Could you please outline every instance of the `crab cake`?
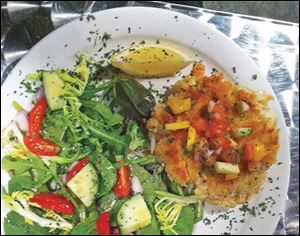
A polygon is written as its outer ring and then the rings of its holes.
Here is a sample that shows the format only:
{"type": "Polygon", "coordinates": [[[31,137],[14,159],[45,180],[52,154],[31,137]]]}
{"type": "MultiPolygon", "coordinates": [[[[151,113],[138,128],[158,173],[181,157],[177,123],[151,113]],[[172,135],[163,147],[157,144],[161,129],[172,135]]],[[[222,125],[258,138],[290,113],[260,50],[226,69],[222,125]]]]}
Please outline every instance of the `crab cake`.
{"type": "Polygon", "coordinates": [[[276,119],[268,106],[268,101],[273,100],[271,96],[262,92],[255,92],[239,86],[224,78],[223,74],[218,72],[205,77],[205,66],[201,64],[195,64],[192,75],[177,82],[165,94],[164,103],[156,105],[152,117],[147,124],[148,130],[154,134],[156,138],[155,152],[165,164],[166,171],[170,178],[184,187],[193,185],[196,193],[207,193],[209,203],[226,207],[232,207],[247,201],[258,192],[266,177],[268,168],[276,162],[276,157],[279,146],[278,135],[279,131],[276,126],[276,119]]]}

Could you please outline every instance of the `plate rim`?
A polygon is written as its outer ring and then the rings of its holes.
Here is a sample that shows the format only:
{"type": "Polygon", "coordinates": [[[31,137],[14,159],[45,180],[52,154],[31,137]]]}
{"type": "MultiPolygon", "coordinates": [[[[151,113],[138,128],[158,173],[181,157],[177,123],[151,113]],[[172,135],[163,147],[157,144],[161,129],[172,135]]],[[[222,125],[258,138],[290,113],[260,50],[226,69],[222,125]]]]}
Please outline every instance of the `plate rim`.
{"type": "MultiPolygon", "coordinates": [[[[206,22],[202,22],[201,19],[196,19],[191,16],[187,15],[183,13],[174,11],[167,9],[163,9],[154,7],[140,6],[128,6],[124,7],[120,7],[102,10],[91,13],[98,17],[102,17],[100,15],[104,13],[113,12],[128,11],[135,9],[147,10],[151,10],[169,14],[172,13],[188,19],[193,21],[211,30],[216,34],[233,47],[250,63],[252,67],[254,67],[259,74],[265,81],[274,98],[274,104],[276,108],[279,112],[280,117],[276,117],[277,119],[277,128],[279,123],[285,126],[279,128],[283,139],[284,140],[279,140],[279,143],[284,142],[287,148],[288,149],[283,152],[288,155],[287,165],[291,164],[290,148],[288,127],[286,125],[281,106],[273,89],[270,83],[260,69],[248,55],[232,40],[227,36],[217,29],[211,24],[206,22]]],[[[34,45],[17,63],[14,67],[1,86],[1,95],[4,88],[7,87],[8,81],[12,79],[11,76],[17,69],[18,65],[25,62],[29,56],[30,57],[43,41],[46,41],[54,35],[60,32],[64,31],[65,28],[78,24],[78,18],[63,25],[51,32],[34,45]]],[[[285,186],[284,196],[280,197],[284,200],[287,195],[289,186],[290,176],[290,166],[288,169],[287,182],[288,182],[285,186]]],[[[275,222],[272,226],[272,233],[274,232],[278,224],[279,218],[281,217],[277,216],[275,222]]],[[[286,201],[282,200],[281,208],[279,206],[280,212],[284,212],[286,201]]],[[[1,127],[2,125],[2,119],[1,121],[1,127]]],[[[209,57],[209,55],[205,55],[209,57]]]]}

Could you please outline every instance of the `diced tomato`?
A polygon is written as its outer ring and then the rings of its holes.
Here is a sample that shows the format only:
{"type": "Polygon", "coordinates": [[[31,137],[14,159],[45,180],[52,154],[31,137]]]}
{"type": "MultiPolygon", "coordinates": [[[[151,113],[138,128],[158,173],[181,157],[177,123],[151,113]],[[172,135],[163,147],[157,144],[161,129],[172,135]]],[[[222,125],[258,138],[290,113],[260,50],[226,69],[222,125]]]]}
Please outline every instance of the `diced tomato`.
{"type": "Polygon", "coordinates": [[[245,156],[247,160],[257,162],[263,159],[265,155],[265,149],[264,144],[256,140],[254,141],[250,141],[245,144],[244,153],[245,156]]]}
{"type": "Polygon", "coordinates": [[[61,213],[71,215],[74,213],[74,206],[72,202],[68,199],[62,196],[54,194],[46,193],[38,193],[40,194],[35,194],[30,200],[30,202],[38,204],[41,207],[45,209],[52,210],[58,213],[61,213]]]}
{"type": "Polygon", "coordinates": [[[96,228],[98,232],[99,235],[109,235],[111,234],[110,219],[110,214],[107,210],[107,212],[102,213],[99,217],[96,223],[96,228]]]}
{"type": "Polygon", "coordinates": [[[196,100],[200,98],[201,94],[198,88],[193,86],[191,86],[188,91],[188,96],[190,97],[194,100],[196,100]]]}
{"type": "Polygon", "coordinates": [[[69,182],[79,171],[89,163],[89,159],[87,158],[85,158],[80,161],[67,173],[66,178],[67,182],[69,182]]]}
{"type": "Polygon", "coordinates": [[[234,152],[225,150],[225,152],[224,150],[220,156],[220,159],[225,162],[229,163],[233,163],[237,161],[237,157],[235,156],[234,152]]]}
{"type": "Polygon", "coordinates": [[[249,162],[248,163],[248,169],[250,172],[255,171],[260,167],[260,162],[251,161],[249,162]]]}
{"type": "Polygon", "coordinates": [[[179,141],[183,143],[185,143],[187,139],[187,129],[180,129],[182,130],[177,130],[173,132],[174,138],[179,141]]]}
{"type": "Polygon", "coordinates": [[[42,124],[48,104],[46,98],[44,97],[36,103],[36,104],[31,111],[29,115],[29,120],[28,129],[29,127],[28,135],[34,137],[40,137],[40,132],[42,128],[42,124]]]}
{"type": "Polygon", "coordinates": [[[193,122],[192,121],[192,125],[197,131],[198,132],[204,131],[204,132],[208,130],[209,129],[209,125],[207,120],[203,118],[199,118],[193,122]]]}
{"type": "Polygon", "coordinates": [[[195,64],[194,65],[192,71],[192,75],[197,77],[201,77],[205,76],[205,65],[203,64],[197,63],[195,64]]]}
{"type": "MultiPolygon", "coordinates": [[[[130,183],[131,185],[130,176],[130,171],[129,166],[124,166],[117,169],[117,181],[113,189],[115,194],[118,198],[128,197],[130,194],[130,183]]],[[[118,162],[116,163],[124,163],[124,161],[122,160],[118,162]]]]}
{"type": "Polygon", "coordinates": [[[224,123],[226,119],[226,114],[225,109],[223,105],[219,103],[216,103],[214,107],[212,117],[211,115],[211,120],[214,122],[222,122],[224,123]]]}
{"type": "Polygon", "coordinates": [[[210,144],[211,145],[215,147],[222,147],[223,150],[228,150],[230,147],[230,142],[225,136],[225,131],[229,130],[228,129],[228,127],[226,124],[222,123],[212,123],[209,129],[210,137],[209,136],[210,144]]]}
{"type": "Polygon", "coordinates": [[[245,158],[250,161],[254,159],[253,156],[254,158],[254,143],[250,141],[249,142],[245,144],[244,153],[245,158]]]}
{"type": "Polygon", "coordinates": [[[55,156],[60,152],[60,148],[57,145],[50,141],[42,139],[43,138],[37,137],[35,138],[27,136],[24,136],[23,140],[25,145],[28,149],[30,151],[35,154],[42,156],[55,156]]]}
{"type": "Polygon", "coordinates": [[[160,123],[165,124],[175,122],[176,120],[174,116],[168,112],[165,111],[161,109],[162,110],[158,111],[157,117],[158,117],[160,123]]]}

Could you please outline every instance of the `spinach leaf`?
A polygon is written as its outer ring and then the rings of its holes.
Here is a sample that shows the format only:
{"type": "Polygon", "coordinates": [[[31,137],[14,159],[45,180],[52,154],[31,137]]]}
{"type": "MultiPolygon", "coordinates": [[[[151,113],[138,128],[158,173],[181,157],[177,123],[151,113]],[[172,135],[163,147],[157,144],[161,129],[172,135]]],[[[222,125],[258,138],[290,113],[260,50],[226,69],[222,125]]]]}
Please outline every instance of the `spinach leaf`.
{"type": "Polygon", "coordinates": [[[101,211],[101,212],[110,211],[113,207],[116,202],[117,199],[116,198],[114,193],[112,192],[110,192],[108,193],[102,197],[100,199],[100,203],[99,207],[101,211]]]}
{"type": "Polygon", "coordinates": [[[147,89],[141,84],[134,79],[123,79],[118,81],[120,84],[124,92],[132,103],[134,107],[142,116],[149,117],[155,104],[155,100],[151,92],[147,89]]]}
{"type": "Polygon", "coordinates": [[[103,196],[111,191],[115,184],[117,180],[116,171],[115,167],[113,165],[106,157],[102,156],[100,158],[100,165],[97,166],[100,171],[101,176],[102,180],[100,184],[99,197],[103,196]]]}
{"type": "Polygon", "coordinates": [[[114,91],[115,91],[114,97],[117,104],[121,107],[123,114],[124,114],[128,117],[132,118],[136,120],[140,119],[140,115],[141,116],[137,110],[135,108],[131,101],[128,97],[126,93],[124,91],[120,83],[116,83],[114,91]]]}
{"type": "Polygon", "coordinates": [[[132,171],[132,175],[137,176],[143,186],[144,193],[145,197],[145,200],[152,204],[153,204],[154,201],[156,197],[155,191],[158,190],[165,190],[163,183],[157,178],[156,178],[152,175],[149,172],[139,165],[135,163],[132,163],[131,165],[132,171]]]}
{"type": "Polygon", "coordinates": [[[106,94],[100,94],[102,95],[106,95],[108,91],[112,88],[112,83],[110,80],[99,85],[89,84],[86,87],[83,93],[80,98],[82,99],[89,100],[95,97],[98,93],[102,92],[106,94]]]}
{"type": "Polygon", "coordinates": [[[153,205],[153,203],[151,204],[150,205],[148,201],[148,205],[147,203],[151,216],[151,223],[145,227],[142,228],[137,231],[137,235],[158,235],[162,234],[160,232],[159,223],[157,221],[153,205]]]}
{"type": "MultiPolygon", "coordinates": [[[[181,211],[178,219],[176,224],[173,228],[177,233],[179,235],[191,235],[193,231],[193,229],[195,218],[195,213],[193,207],[189,205],[190,206],[187,206],[183,207],[181,211]]],[[[163,234],[168,235],[173,235],[175,234],[171,231],[169,230],[165,230],[164,229],[163,234]]]]}
{"type": "Polygon", "coordinates": [[[91,213],[87,219],[81,222],[74,227],[70,233],[72,235],[95,235],[97,234],[95,231],[96,222],[98,217],[98,213],[95,211],[91,213]]]}
{"type": "Polygon", "coordinates": [[[111,209],[110,212],[110,220],[111,220],[110,222],[112,226],[117,226],[117,215],[122,205],[127,199],[123,198],[121,199],[117,199],[115,203],[111,209]]]}
{"type": "Polygon", "coordinates": [[[137,176],[143,186],[145,200],[150,211],[152,217],[150,225],[147,226],[141,229],[136,233],[139,235],[160,235],[159,225],[155,216],[153,204],[156,197],[155,192],[157,190],[162,190],[164,189],[164,185],[160,182],[160,180],[151,175],[149,172],[139,165],[135,163],[132,163],[131,166],[133,175],[137,176]]]}
{"type": "Polygon", "coordinates": [[[8,185],[9,194],[10,193],[17,191],[30,190],[34,187],[35,187],[35,184],[33,180],[29,176],[25,176],[19,175],[21,176],[16,176],[9,180],[8,185]]]}
{"type": "Polygon", "coordinates": [[[31,224],[26,223],[24,219],[25,218],[21,216],[17,213],[13,211],[12,211],[7,214],[7,215],[4,220],[4,231],[6,235],[49,235],[54,234],[49,232],[49,230],[43,227],[42,227],[35,223],[31,224]]]}
{"type": "Polygon", "coordinates": [[[167,174],[164,173],[162,176],[162,178],[164,182],[166,185],[168,191],[174,194],[183,196],[184,195],[183,192],[182,187],[177,183],[173,181],[171,181],[167,175],[167,174]]]}

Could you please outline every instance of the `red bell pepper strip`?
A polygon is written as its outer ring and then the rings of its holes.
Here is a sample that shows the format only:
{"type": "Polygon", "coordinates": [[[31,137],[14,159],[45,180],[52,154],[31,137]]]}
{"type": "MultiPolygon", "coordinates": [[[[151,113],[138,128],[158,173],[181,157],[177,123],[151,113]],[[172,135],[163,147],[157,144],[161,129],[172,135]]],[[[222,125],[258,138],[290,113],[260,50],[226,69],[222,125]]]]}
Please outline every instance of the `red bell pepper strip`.
{"type": "Polygon", "coordinates": [[[110,219],[110,213],[108,212],[103,212],[99,217],[96,223],[96,228],[98,232],[99,235],[109,235],[111,234],[110,219]]]}
{"type": "Polygon", "coordinates": [[[52,210],[58,213],[61,213],[71,215],[74,213],[74,206],[72,202],[68,199],[59,195],[47,193],[38,193],[40,194],[35,194],[30,200],[30,202],[38,204],[41,207],[45,209],[52,210]]]}
{"type": "Polygon", "coordinates": [[[80,161],[67,173],[66,178],[67,182],[69,182],[79,171],[89,163],[89,159],[87,158],[85,158],[80,161]]]}
{"type": "Polygon", "coordinates": [[[28,128],[29,128],[28,135],[34,137],[40,137],[40,132],[42,128],[42,124],[48,104],[46,98],[44,97],[38,101],[31,111],[29,115],[29,119],[28,128]]]}
{"type": "MultiPolygon", "coordinates": [[[[131,183],[130,178],[130,171],[129,166],[124,166],[117,169],[117,181],[113,189],[115,194],[118,198],[128,197],[130,194],[130,187],[131,183]]],[[[124,163],[124,160],[120,160],[122,161],[118,161],[117,163],[124,163]]]]}
{"type": "Polygon", "coordinates": [[[60,148],[57,145],[50,141],[42,139],[43,138],[37,137],[35,138],[27,136],[24,136],[23,141],[24,139],[24,143],[28,149],[28,150],[37,155],[44,156],[56,156],[60,152],[60,148]]]}

